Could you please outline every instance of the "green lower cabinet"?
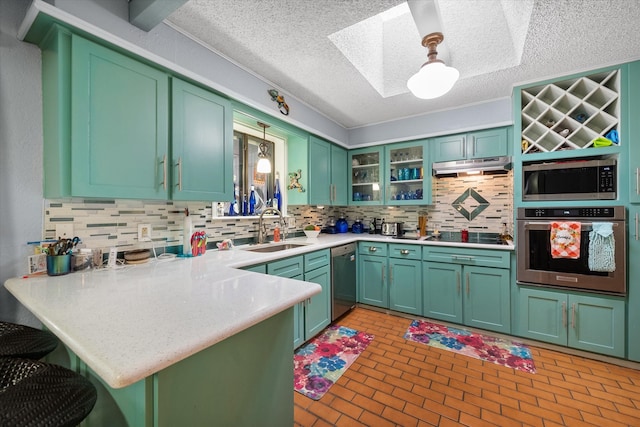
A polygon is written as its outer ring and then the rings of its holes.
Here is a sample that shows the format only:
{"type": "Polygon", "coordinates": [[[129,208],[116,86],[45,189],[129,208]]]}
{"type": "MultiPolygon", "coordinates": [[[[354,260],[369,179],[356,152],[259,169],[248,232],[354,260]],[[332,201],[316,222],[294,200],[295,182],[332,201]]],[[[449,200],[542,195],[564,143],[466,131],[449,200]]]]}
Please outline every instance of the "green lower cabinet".
{"type": "Polygon", "coordinates": [[[440,263],[434,262],[424,262],[423,267],[424,286],[423,297],[424,316],[435,319],[456,323],[463,323],[461,282],[462,266],[453,264],[440,263]]]}
{"type": "Polygon", "coordinates": [[[625,357],[625,302],[623,298],[603,296],[595,296],[521,287],[519,291],[519,334],[525,337],[592,352],[618,357],[625,357]]]}
{"type": "Polygon", "coordinates": [[[389,308],[389,297],[386,284],[386,279],[387,257],[374,256],[370,255],[360,255],[358,258],[358,266],[359,270],[358,279],[358,286],[359,302],[370,305],[385,308],[389,308]]]}
{"type": "Polygon", "coordinates": [[[331,301],[330,297],[331,289],[331,269],[330,264],[311,271],[304,274],[304,281],[320,284],[322,288],[321,293],[310,298],[304,306],[304,324],[305,340],[309,339],[323,330],[331,322],[331,301]]]}
{"type": "Polygon", "coordinates": [[[265,264],[257,264],[259,265],[247,266],[242,268],[243,270],[255,272],[265,274],[267,274],[267,265],[265,264]]]}
{"type": "Polygon", "coordinates": [[[506,333],[510,333],[510,270],[504,269],[441,263],[435,262],[425,262],[423,267],[424,287],[424,315],[427,317],[494,331],[506,333]]]}
{"type": "Polygon", "coordinates": [[[62,344],[52,355],[51,363],[62,361],[67,366],[89,379],[96,388],[98,397],[94,408],[80,426],[106,427],[241,426],[271,426],[276,427],[293,425],[293,401],[291,387],[294,379],[290,343],[292,338],[291,329],[294,310],[288,309],[210,347],[206,348],[151,375],[126,387],[112,388],[100,378],[81,360],[62,344]]]}
{"type": "Polygon", "coordinates": [[[268,274],[316,283],[322,287],[322,292],[303,302],[296,304],[293,308],[293,348],[295,349],[323,330],[331,322],[331,280],[330,249],[325,249],[303,255],[275,261],[267,264],[266,269],[268,274]]]}
{"type": "Polygon", "coordinates": [[[418,315],[422,315],[422,284],[421,247],[416,245],[384,244],[369,242],[360,242],[358,250],[358,302],[401,312],[418,315]]]}
{"type": "Polygon", "coordinates": [[[465,291],[463,299],[464,324],[469,326],[506,333],[510,333],[511,329],[510,302],[510,271],[506,269],[491,268],[474,266],[464,266],[463,270],[465,285],[465,291]]]}
{"type": "Polygon", "coordinates": [[[401,312],[418,315],[422,315],[422,272],[420,260],[390,258],[388,262],[389,270],[389,308],[401,312]]]}

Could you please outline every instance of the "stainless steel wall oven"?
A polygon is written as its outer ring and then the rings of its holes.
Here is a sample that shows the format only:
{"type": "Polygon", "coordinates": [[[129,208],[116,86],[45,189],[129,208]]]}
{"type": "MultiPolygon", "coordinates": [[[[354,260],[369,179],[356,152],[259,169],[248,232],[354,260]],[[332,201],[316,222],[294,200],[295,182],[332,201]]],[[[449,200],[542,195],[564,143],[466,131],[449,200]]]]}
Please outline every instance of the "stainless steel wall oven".
{"type": "Polygon", "coordinates": [[[609,207],[571,207],[517,208],[517,255],[517,282],[523,284],[585,290],[618,295],[626,295],[626,211],[624,206],[613,206],[609,207]],[[574,238],[575,247],[566,251],[557,248],[574,238]],[[604,235],[611,231],[603,240],[600,234],[593,234],[593,230],[604,235]]]}

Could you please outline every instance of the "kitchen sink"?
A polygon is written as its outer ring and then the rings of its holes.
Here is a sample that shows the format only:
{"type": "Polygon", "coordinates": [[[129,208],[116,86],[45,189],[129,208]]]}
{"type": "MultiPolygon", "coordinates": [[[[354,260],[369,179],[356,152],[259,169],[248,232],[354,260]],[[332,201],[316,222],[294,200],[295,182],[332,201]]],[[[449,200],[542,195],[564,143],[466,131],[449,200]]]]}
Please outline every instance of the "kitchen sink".
{"type": "Polygon", "coordinates": [[[306,246],[305,244],[268,244],[268,245],[251,248],[244,249],[244,250],[254,252],[267,253],[280,251],[306,246]]]}

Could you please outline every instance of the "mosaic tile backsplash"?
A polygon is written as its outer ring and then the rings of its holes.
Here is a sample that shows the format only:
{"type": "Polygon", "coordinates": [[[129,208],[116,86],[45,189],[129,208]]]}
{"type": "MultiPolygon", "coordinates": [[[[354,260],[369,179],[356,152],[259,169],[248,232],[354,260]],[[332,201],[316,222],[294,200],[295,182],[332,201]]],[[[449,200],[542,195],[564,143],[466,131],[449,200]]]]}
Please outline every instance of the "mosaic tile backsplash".
{"type": "MultiPolygon", "coordinates": [[[[258,236],[258,217],[233,217],[213,218],[211,203],[199,202],[167,202],[141,201],[118,199],[114,200],[66,199],[62,200],[45,200],[43,239],[56,239],[55,225],[62,223],[73,223],[74,232],[88,248],[100,248],[104,250],[115,246],[121,251],[143,248],[174,246],[180,245],[182,241],[182,222],[185,208],[189,209],[195,231],[205,231],[211,243],[215,243],[227,238],[238,239],[252,239],[258,236]],[[151,242],[138,242],[138,224],[151,224],[151,242]]],[[[513,231],[513,197],[512,174],[504,175],[481,176],[465,178],[442,178],[433,180],[433,204],[429,206],[376,207],[366,206],[330,207],[320,208],[312,206],[288,206],[288,235],[300,233],[306,224],[324,225],[331,219],[337,219],[343,214],[351,225],[355,219],[363,219],[366,227],[372,218],[383,218],[387,221],[405,222],[404,229],[411,231],[417,228],[418,214],[426,212],[429,219],[428,230],[456,231],[465,228],[472,232],[500,232],[505,221],[513,231]]],[[[270,217],[266,224],[271,231],[277,223],[277,218],[270,217]]]]}

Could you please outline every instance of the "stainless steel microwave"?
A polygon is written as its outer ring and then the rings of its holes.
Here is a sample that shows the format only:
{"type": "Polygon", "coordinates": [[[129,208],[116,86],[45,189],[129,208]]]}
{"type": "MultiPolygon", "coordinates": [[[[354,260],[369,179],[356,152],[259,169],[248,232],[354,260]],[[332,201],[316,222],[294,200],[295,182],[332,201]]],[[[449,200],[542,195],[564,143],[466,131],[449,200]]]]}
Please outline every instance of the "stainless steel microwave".
{"type": "Polygon", "coordinates": [[[523,165],[523,181],[522,197],[523,201],[580,200],[615,200],[617,196],[617,163],[615,159],[604,159],[600,160],[571,160],[523,165]]]}

